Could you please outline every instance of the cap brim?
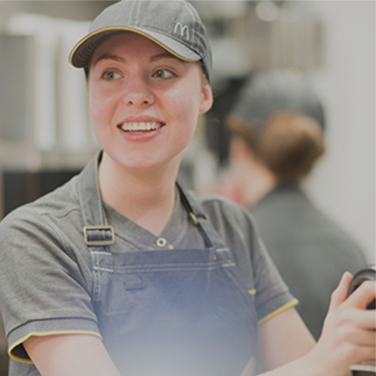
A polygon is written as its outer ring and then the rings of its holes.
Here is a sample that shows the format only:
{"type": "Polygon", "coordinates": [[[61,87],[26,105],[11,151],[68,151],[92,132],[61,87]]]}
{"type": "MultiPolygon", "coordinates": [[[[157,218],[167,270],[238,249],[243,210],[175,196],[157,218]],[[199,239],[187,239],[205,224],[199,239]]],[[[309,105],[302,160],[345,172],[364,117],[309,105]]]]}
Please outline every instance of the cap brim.
{"type": "Polygon", "coordinates": [[[138,29],[129,27],[119,26],[115,26],[113,27],[108,27],[97,30],[89,34],[78,42],[72,50],[69,57],[69,60],[72,65],[76,67],[88,67],[92,56],[97,47],[106,39],[111,36],[118,33],[127,31],[139,34],[149,39],[159,45],[173,55],[182,60],[192,62],[201,60],[202,57],[189,48],[177,41],[171,38],[159,33],[139,28],[138,29]]]}

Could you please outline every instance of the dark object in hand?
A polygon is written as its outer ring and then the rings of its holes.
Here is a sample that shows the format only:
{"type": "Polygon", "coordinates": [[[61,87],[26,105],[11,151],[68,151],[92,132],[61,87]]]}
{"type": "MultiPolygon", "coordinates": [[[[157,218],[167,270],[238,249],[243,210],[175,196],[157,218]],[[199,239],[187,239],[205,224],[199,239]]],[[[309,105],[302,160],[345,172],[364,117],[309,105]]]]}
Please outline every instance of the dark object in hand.
{"type": "MultiPolygon", "coordinates": [[[[371,266],[357,272],[354,276],[348,290],[348,296],[360,286],[364,281],[368,280],[375,281],[376,279],[376,270],[375,266],[371,266]]],[[[376,299],[375,299],[367,305],[367,309],[375,309],[376,307],[376,299]]]]}
{"type": "MultiPolygon", "coordinates": [[[[376,270],[375,266],[370,266],[370,267],[363,269],[359,271],[355,274],[351,283],[348,290],[348,296],[360,286],[364,281],[369,280],[376,281],[376,270]]],[[[376,367],[375,360],[371,362],[362,364],[354,365],[350,366],[350,376],[376,376],[376,367]]],[[[375,299],[367,305],[367,309],[376,309],[376,299],[375,299]]]]}
{"type": "MultiPolygon", "coordinates": [[[[350,284],[349,289],[347,292],[347,296],[348,296],[354,291],[365,281],[376,281],[376,270],[375,266],[370,266],[370,267],[363,269],[360,270],[355,274],[353,279],[350,284]]],[[[367,309],[375,309],[376,307],[376,300],[375,298],[372,302],[367,305],[367,309]]]]}

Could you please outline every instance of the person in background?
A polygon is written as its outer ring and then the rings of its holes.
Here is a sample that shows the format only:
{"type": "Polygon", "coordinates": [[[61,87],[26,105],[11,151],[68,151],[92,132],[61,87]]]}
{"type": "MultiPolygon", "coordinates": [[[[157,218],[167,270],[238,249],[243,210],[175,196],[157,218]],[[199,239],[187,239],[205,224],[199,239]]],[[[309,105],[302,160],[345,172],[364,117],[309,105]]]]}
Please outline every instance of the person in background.
{"type": "Polygon", "coordinates": [[[177,177],[183,151],[193,136],[199,115],[208,111],[212,104],[211,77],[211,51],[206,31],[196,11],[189,2],[124,0],[108,7],[95,19],[89,32],[73,49],[70,58],[71,64],[86,70],[93,127],[101,148],[80,174],[53,192],[9,214],[0,224],[0,306],[12,359],[10,369],[10,376],[230,376],[241,375],[251,357],[257,356],[270,372],[266,375],[345,376],[351,364],[373,359],[375,349],[373,316],[365,307],[375,297],[374,284],[365,282],[347,299],[347,290],[353,276],[346,272],[333,294],[323,335],[317,345],[294,307],[296,301],[279,275],[260,239],[247,210],[218,196],[197,197],[177,177]]]}
{"type": "Polygon", "coordinates": [[[226,119],[230,134],[229,163],[230,173],[239,201],[251,211],[262,239],[280,273],[292,292],[299,300],[298,311],[316,339],[320,336],[332,292],[345,270],[354,273],[366,265],[365,257],[362,251],[347,233],[315,205],[304,190],[303,182],[324,152],[324,139],[325,119],[323,106],[306,77],[296,70],[273,70],[256,74],[248,80],[239,93],[234,107],[226,119]]]}

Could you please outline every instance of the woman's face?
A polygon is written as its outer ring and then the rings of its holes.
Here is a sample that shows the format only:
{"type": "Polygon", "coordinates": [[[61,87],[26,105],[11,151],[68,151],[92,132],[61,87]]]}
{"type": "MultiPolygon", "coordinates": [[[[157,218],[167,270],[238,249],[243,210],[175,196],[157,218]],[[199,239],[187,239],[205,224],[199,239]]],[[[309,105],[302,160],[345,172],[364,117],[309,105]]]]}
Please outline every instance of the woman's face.
{"type": "Polygon", "coordinates": [[[109,37],[96,49],[91,62],[88,82],[91,114],[95,133],[102,148],[112,161],[124,168],[146,168],[162,166],[174,162],[179,163],[181,153],[192,137],[196,126],[198,115],[206,112],[212,106],[212,94],[208,83],[204,82],[198,63],[185,62],[175,57],[158,45],[145,37],[131,32],[126,32],[109,37]]]}

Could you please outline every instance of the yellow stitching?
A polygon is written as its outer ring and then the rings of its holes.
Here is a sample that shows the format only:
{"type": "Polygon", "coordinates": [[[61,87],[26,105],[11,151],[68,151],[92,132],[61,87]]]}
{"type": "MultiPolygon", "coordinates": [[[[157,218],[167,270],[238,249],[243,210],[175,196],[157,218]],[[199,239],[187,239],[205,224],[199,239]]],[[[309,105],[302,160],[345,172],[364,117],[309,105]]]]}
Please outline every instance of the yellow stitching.
{"type": "Polygon", "coordinates": [[[182,60],[190,62],[193,62],[197,60],[194,60],[185,58],[179,55],[152,37],[145,33],[136,29],[131,28],[129,27],[125,27],[120,26],[116,27],[108,27],[97,30],[91,33],[82,39],[75,45],[70,54],[69,58],[69,62],[73,65],[72,60],[74,54],[81,45],[87,40],[93,36],[98,34],[104,31],[111,30],[117,31],[115,30],[131,31],[135,33],[139,34],[149,39],[157,44],[175,56],[182,60]]]}
{"type": "Polygon", "coordinates": [[[260,320],[258,322],[259,325],[263,323],[273,317],[292,307],[296,306],[299,302],[297,299],[295,299],[286,304],[274,311],[269,314],[260,320]]]}
{"type": "Polygon", "coordinates": [[[68,331],[67,329],[67,331],[45,332],[41,333],[37,332],[33,332],[24,337],[15,343],[10,347],[8,351],[8,355],[12,358],[21,362],[32,364],[34,363],[31,360],[19,357],[13,354],[12,351],[18,346],[22,344],[31,337],[34,336],[39,337],[43,337],[53,335],[75,334],[87,334],[94,335],[102,339],[101,335],[95,332],[87,331],[74,330],[68,331]]]}

